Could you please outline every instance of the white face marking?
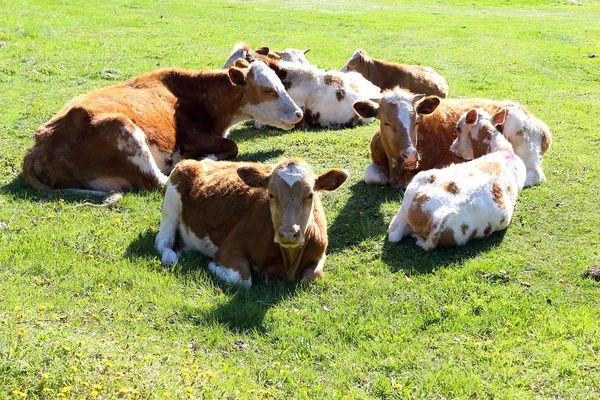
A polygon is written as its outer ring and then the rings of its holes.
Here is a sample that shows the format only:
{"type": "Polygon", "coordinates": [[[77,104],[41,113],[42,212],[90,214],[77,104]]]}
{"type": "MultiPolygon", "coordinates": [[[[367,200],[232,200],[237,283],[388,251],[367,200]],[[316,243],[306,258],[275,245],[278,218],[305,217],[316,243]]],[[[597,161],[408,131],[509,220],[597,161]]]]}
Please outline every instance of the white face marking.
{"type": "Polygon", "coordinates": [[[417,136],[417,130],[418,128],[415,124],[414,128],[411,123],[412,119],[411,118],[414,108],[412,95],[405,91],[401,90],[394,90],[394,91],[386,93],[385,97],[387,101],[396,105],[398,109],[398,119],[404,127],[406,131],[410,136],[410,140],[413,148],[415,147],[414,141],[417,136]]]}
{"type": "Polygon", "coordinates": [[[295,164],[290,164],[284,168],[279,169],[277,172],[278,176],[280,177],[291,187],[298,181],[302,179],[306,175],[306,171],[304,168],[300,167],[295,164]]]}
{"type": "Polygon", "coordinates": [[[239,272],[232,269],[226,268],[220,265],[213,261],[208,264],[209,271],[225,281],[231,283],[237,284],[243,287],[247,288],[251,287],[252,283],[252,278],[250,277],[246,280],[242,280],[239,272]]]}
{"type": "Polygon", "coordinates": [[[302,112],[285,89],[283,84],[273,70],[268,67],[264,62],[258,60],[251,63],[249,74],[258,86],[274,89],[277,93],[277,98],[270,101],[264,102],[257,104],[246,104],[242,109],[243,112],[253,118],[265,124],[285,129],[289,129],[293,128],[295,124],[301,120],[302,116],[302,112]]]}

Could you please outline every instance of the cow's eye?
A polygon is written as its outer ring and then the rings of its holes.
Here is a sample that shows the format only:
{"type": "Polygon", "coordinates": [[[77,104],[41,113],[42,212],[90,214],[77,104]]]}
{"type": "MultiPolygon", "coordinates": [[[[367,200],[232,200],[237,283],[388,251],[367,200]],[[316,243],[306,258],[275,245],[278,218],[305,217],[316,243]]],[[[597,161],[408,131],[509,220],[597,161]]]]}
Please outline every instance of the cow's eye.
{"type": "Polygon", "coordinates": [[[264,92],[267,95],[273,97],[277,97],[278,95],[277,91],[275,89],[267,88],[269,89],[265,89],[264,92]]]}
{"type": "Polygon", "coordinates": [[[384,125],[391,128],[391,125],[389,123],[385,123],[384,125]]]}
{"type": "Polygon", "coordinates": [[[269,198],[271,199],[275,198],[274,197],[272,193],[269,193],[269,198]]]}
{"type": "Polygon", "coordinates": [[[311,200],[312,200],[314,196],[313,193],[311,193],[308,195],[308,199],[311,200]]]}

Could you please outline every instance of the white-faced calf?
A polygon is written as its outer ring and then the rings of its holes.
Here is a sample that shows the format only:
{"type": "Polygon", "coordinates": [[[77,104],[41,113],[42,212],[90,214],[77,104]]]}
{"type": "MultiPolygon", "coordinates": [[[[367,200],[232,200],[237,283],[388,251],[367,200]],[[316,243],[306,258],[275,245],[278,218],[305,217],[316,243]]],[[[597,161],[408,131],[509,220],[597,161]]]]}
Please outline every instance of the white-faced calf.
{"type": "Polygon", "coordinates": [[[246,60],[239,60],[237,66],[226,70],[189,71],[180,69],[163,69],[141,75],[127,82],[94,91],[74,99],[49,121],[40,127],[35,135],[35,144],[26,154],[23,165],[24,178],[34,187],[44,190],[55,188],[91,189],[104,192],[115,190],[145,189],[149,190],[161,187],[175,164],[182,158],[194,157],[200,154],[208,154],[218,160],[237,156],[237,144],[226,137],[230,127],[243,120],[253,119],[289,130],[304,116],[290,97],[276,74],[260,60],[249,65],[246,60]]]}
{"type": "Polygon", "coordinates": [[[430,67],[426,67],[394,63],[376,59],[368,56],[364,50],[358,49],[340,71],[345,72],[355,71],[359,73],[374,84],[384,90],[393,88],[399,86],[415,93],[422,93],[428,95],[435,95],[444,98],[448,96],[448,85],[445,79],[430,67]]]}
{"type": "Polygon", "coordinates": [[[495,127],[505,122],[506,110],[502,109],[491,118],[483,109],[474,109],[467,112],[461,119],[457,127],[459,131],[458,137],[452,145],[452,151],[463,158],[474,161],[452,165],[443,169],[436,169],[420,172],[408,186],[403,199],[402,206],[389,225],[389,240],[396,243],[409,234],[416,238],[417,244],[427,251],[440,246],[453,246],[462,245],[473,239],[487,236],[496,231],[506,228],[510,223],[518,193],[523,187],[525,181],[526,169],[521,159],[515,155],[512,145],[495,127]]]}
{"type": "Polygon", "coordinates": [[[312,279],[323,276],[327,236],[325,215],[317,192],[335,190],[347,180],[347,172],[335,168],[316,177],[307,164],[297,159],[291,159],[272,165],[249,163],[215,162],[211,160],[196,161],[186,160],[178,164],[167,181],[162,210],[162,221],[155,243],[164,265],[170,265],[177,261],[178,257],[174,250],[176,235],[181,239],[179,244],[183,251],[196,250],[215,260],[209,264],[209,270],[224,280],[247,287],[251,286],[251,267],[285,280],[312,279]]]}

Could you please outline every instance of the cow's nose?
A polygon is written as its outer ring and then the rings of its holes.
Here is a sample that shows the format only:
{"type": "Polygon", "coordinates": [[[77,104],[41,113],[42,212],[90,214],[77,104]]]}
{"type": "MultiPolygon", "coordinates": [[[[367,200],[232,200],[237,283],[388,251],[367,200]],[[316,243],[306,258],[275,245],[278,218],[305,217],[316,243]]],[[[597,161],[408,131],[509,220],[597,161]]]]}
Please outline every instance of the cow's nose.
{"type": "Polygon", "coordinates": [[[296,117],[299,122],[303,117],[303,112],[300,110],[298,110],[295,114],[296,117]]]}
{"type": "Polygon", "coordinates": [[[280,227],[278,231],[280,240],[283,243],[296,243],[300,236],[300,228],[297,224],[289,227],[280,227]]]}
{"type": "Polygon", "coordinates": [[[400,153],[400,157],[399,162],[407,162],[412,163],[420,161],[420,157],[416,149],[412,147],[405,150],[400,153]]]}

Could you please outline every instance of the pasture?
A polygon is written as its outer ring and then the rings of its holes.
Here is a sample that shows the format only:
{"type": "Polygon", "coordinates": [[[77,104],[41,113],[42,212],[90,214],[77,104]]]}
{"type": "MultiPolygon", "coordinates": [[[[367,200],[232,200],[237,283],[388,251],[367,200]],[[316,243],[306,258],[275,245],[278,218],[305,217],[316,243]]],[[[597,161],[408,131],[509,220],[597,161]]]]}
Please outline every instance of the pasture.
{"type": "Polygon", "coordinates": [[[600,261],[600,127],[600,4],[596,1],[415,1],[249,1],[101,1],[0,0],[0,398],[398,398],[600,398],[600,285],[585,275],[585,270],[600,261]],[[485,97],[519,101],[550,127],[554,140],[542,163],[548,182],[522,191],[509,229],[459,248],[423,252],[410,237],[395,245],[386,239],[387,225],[402,203],[402,190],[365,185],[361,179],[369,159],[369,140],[378,124],[343,130],[260,131],[240,123],[230,134],[241,150],[236,160],[274,161],[284,157],[302,156],[318,174],[333,166],[348,169],[351,179],[337,191],[322,196],[328,223],[330,243],[324,281],[291,285],[256,275],[251,290],[227,286],[208,273],[204,256],[192,254],[168,271],[152,247],[160,220],[161,193],[129,193],[113,208],[76,207],[84,198],[38,192],[28,187],[19,174],[25,150],[33,144],[33,132],[75,96],[160,67],[219,68],[239,40],[257,46],[312,48],[307,59],[322,68],[339,69],[358,47],[384,60],[431,66],[448,80],[451,97],[485,97]]]}

